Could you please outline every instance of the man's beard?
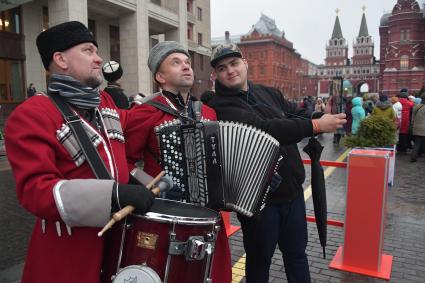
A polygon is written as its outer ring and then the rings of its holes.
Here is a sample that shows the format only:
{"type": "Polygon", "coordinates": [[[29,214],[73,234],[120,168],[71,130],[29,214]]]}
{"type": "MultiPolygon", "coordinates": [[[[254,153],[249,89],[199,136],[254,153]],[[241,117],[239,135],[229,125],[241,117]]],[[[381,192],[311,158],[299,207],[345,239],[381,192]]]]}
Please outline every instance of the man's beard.
{"type": "Polygon", "coordinates": [[[100,86],[102,84],[103,80],[103,78],[101,77],[97,77],[94,76],[87,78],[84,82],[85,85],[92,88],[96,88],[100,86]]]}

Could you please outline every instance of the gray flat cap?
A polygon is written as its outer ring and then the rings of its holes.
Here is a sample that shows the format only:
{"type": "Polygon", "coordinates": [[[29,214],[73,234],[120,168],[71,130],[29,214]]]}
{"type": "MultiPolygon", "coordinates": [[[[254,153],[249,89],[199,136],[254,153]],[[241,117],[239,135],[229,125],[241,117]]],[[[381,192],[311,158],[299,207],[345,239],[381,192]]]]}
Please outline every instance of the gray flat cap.
{"type": "Polygon", "coordinates": [[[166,58],[169,55],[173,53],[182,53],[186,55],[190,58],[190,56],[186,48],[183,47],[180,43],[173,41],[164,41],[155,45],[150,51],[148,61],[148,66],[153,75],[155,75],[159,68],[161,64],[166,58]]]}

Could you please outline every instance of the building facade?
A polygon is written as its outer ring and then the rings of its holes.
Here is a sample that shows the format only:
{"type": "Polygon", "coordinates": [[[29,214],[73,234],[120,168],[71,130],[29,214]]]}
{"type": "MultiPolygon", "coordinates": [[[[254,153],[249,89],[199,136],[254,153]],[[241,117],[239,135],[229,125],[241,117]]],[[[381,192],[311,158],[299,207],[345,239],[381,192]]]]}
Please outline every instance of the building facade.
{"type": "Polygon", "coordinates": [[[285,37],[285,33],[277,28],[274,20],[262,14],[257,23],[251,28],[247,34],[240,36],[230,36],[229,32],[226,33],[224,38],[213,38],[212,43],[213,47],[219,44],[227,41],[231,41],[237,44],[241,50],[249,65],[248,72],[248,78],[253,82],[277,88],[284,94],[286,98],[295,100],[302,96],[315,96],[317,92],[317,86],[314,78],[315,72],[315,65],[302,57],[295,49],[292,42],[285,37]]]}
{"type": "Polygon", "coordinates": [[[165,40],[175,40],[188,48],[192,56],[195,75],[194,93],[199,95],[208,87],[210,76],[208,64],[211,52],[210,31],[210,0],[46,0],[36,0],[30,1],[10,0],[0,5],[0,102],[2,106],[0,110],[0,126],[14,108],[26,98],[26,88],[30,83],[34,83],[37,90],[45,90],[47,77],[35,44],[37,35],[43,30],[49,27],[66,21],[77,20],[87,25],[90,30],[94,35],[99,45],[99,55],[105,60],[115,60],[121,63],[124,71],[123,86],[127,95],[132,95],[137,93],[150,94],[156,89],[150,72],[147,66],[147,61],[150,48],[158,42],[165,40]]]}
{"type": "Polygon", "coordinates": [[[398,0],[390,13],[387,13],[382,16],[379,29],[380,35],[380,69],[381,73],[380,80],[382,87],[382,91],[390,96],[397,95],[402,88],[407,88],[411,94],[418,93],[421,89],[425,87],[425,4],[421,8],[416,0],[398,0]]]}
{"type": "Polygon", "coordinates": [[[358,35],[354,40],[353,45],[353,55],[350,61],[348,53],[349,48],[346,40],[343,36],[338,14],[338,10],[335,21],[332,34],[326,45],[326,52],[325,65],[320,65],[318,69],[318,74],[319,96],[326,97],[330,95],[333,77],[340,77],[343,81],[343,90],[346,94],[359,95],[364,92],[378,93],[380,89],[379,80],[379,65],[374,56],[374,43],[372,37],[369,35],[364,8],[358,35]]]}

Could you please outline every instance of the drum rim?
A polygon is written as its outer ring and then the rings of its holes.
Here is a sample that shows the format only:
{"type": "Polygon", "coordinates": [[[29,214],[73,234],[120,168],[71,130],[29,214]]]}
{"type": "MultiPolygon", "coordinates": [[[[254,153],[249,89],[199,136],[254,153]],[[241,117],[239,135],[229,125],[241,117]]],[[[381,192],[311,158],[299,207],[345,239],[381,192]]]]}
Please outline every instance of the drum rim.
{"type": "Polygon", "coordinates": [[[189,206],[201,208],[210,211],[216,215],[213,217],[196,217],[178,216],[164,213],[154,212],[150,211],[143,215],[135,214],[131,214],[138,218],[143,218],[149,220],[153,220],[157,222],[166,223],[171,223],[191,225],[207,225],[219,223],[218,222],[220,218],[220,213],[214,210],[207,207],[198,206],[193,204],[168,199],[160,198],[156,198],[157,201],[171,202],[178,203],[184,206],[189,206]]]}
{"type": "Polygon", "coordinates": [[[187,217],[164,214],[153,212],[149,212],[144,215],[132,215],[139,218],[143,218],[149,220],[155,220],[156,222],[169,223],[183,224],[192,225],[198,225],[215,224],[218,222],[219,216],[214,217],[210,218],[203,218],[187,217]]]}
{"type": "Polygon", "coordinates": [[[114,279],[120,275],[120,273],[126,272],[132,270],[136,270],[143,271],[151,277],[151,279],[152,279],[157,282],[162,282],[160,277],[158,273],[152,268],[144,264],[139,265],[133,264],[134,265],[129,265],[120,269],[117,273],[115,278],[114,279]]]}

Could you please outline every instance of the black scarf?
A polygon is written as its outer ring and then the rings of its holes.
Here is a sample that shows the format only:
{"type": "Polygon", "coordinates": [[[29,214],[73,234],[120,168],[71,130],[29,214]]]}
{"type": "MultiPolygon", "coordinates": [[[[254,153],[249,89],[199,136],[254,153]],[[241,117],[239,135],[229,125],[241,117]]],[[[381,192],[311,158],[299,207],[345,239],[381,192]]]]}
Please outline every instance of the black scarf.
{"type": "Polygon", "coordinates": [[[84,85],[72,77],[67,75],[53,74],[50,79],[48,89],[51,92],[58,92],[64,98],[66,102],[80,109],[93,109],[99,106],[100,100],[99,88],[92,88],[84,85]]]}

